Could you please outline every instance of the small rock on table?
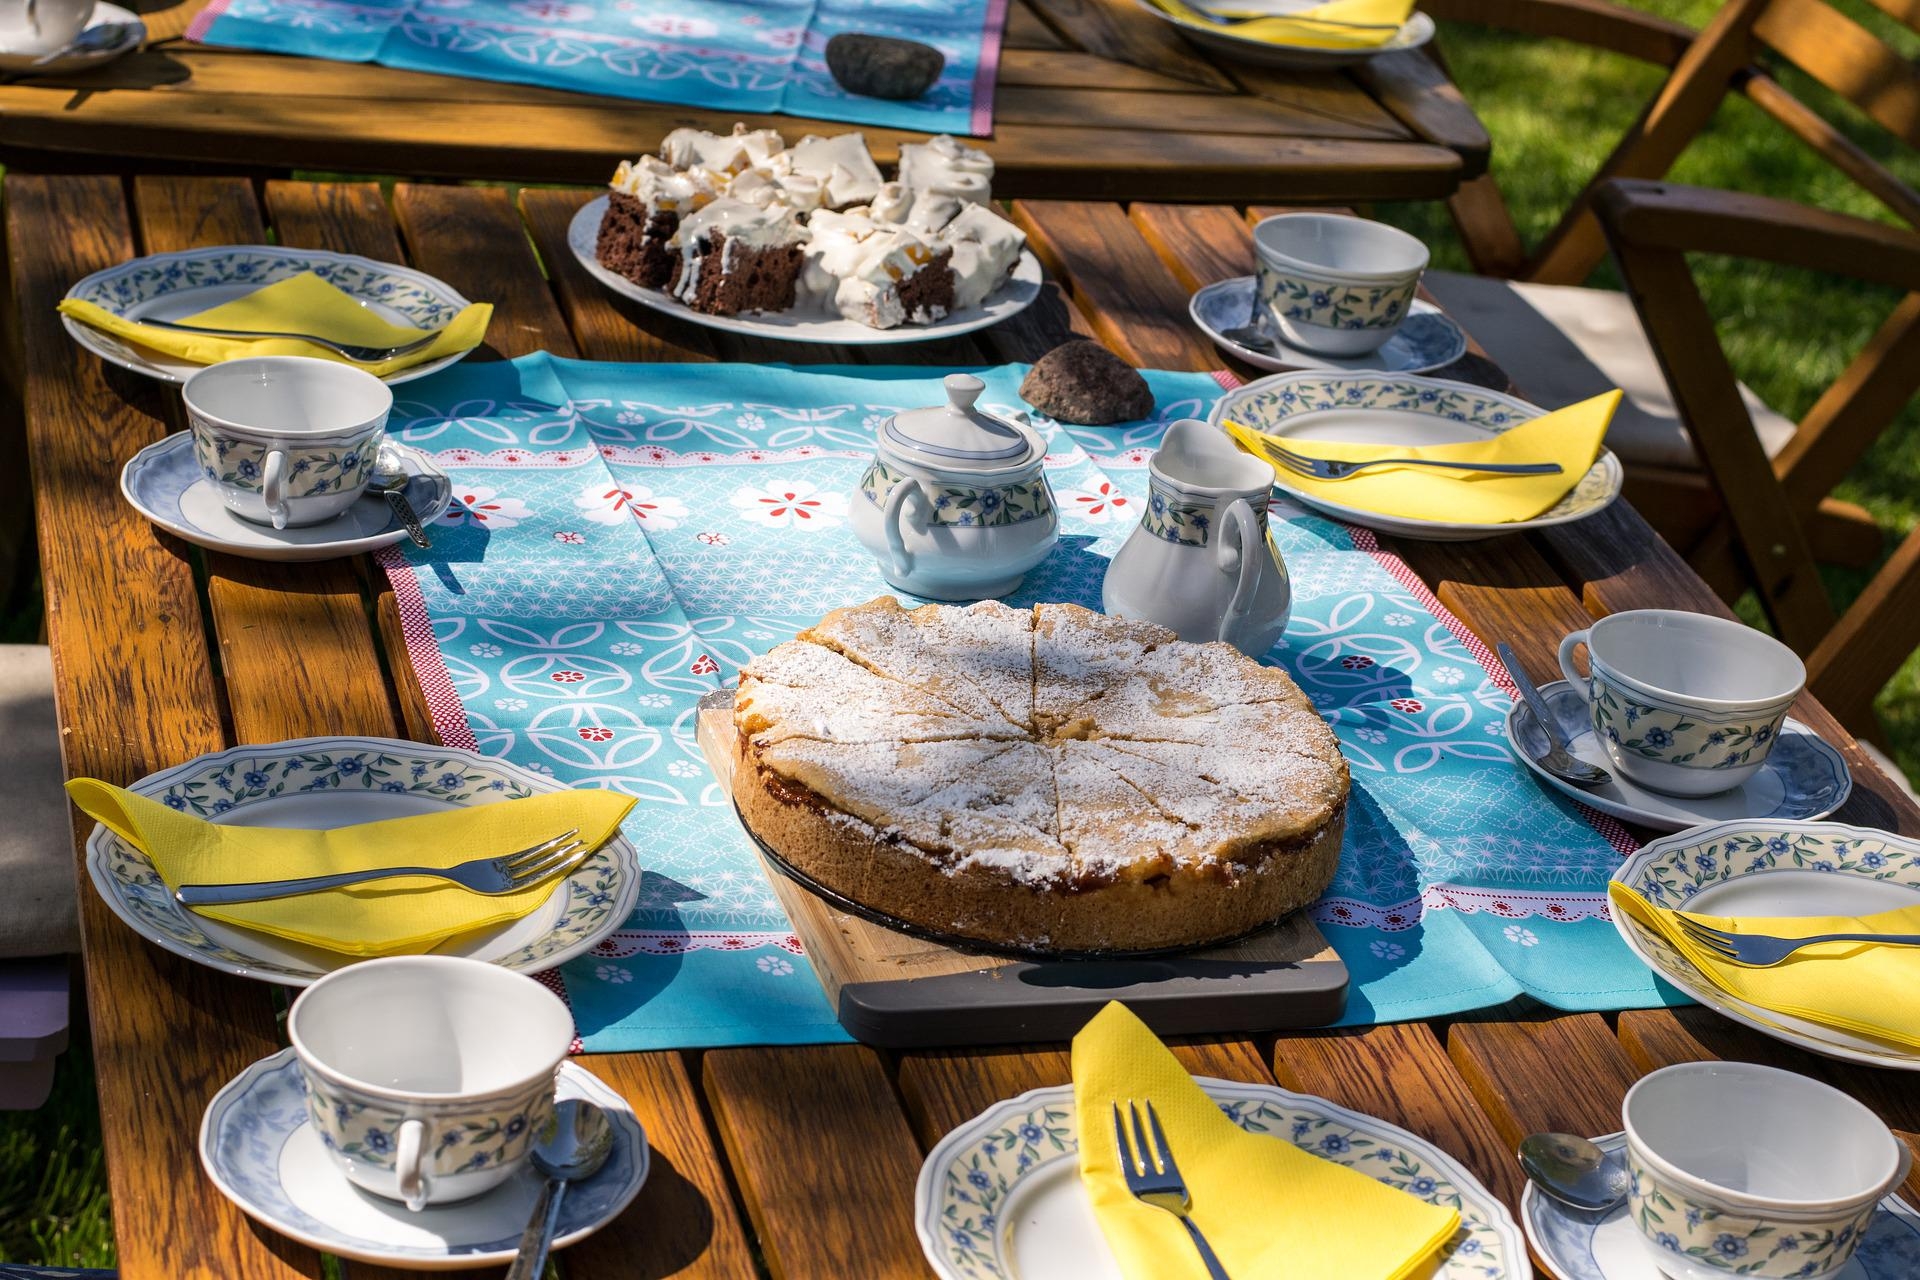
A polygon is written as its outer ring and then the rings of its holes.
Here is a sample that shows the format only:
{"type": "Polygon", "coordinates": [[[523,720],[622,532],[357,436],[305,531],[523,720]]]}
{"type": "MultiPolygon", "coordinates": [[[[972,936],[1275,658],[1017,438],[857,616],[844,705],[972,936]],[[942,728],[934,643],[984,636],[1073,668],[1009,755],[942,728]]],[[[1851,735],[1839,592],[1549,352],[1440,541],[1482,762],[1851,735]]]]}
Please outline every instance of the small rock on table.
{"type": "Polygon", "coordinates": [[[944,55],[936,48],[913,41],[861,33],[842,33],[828,40],[824,57],[834,80],[850,93],[883,99],[906,100],[921,97],[936,83],[944,67],[944,55]]]}
{"type": "Polygon", "coordinates": [[[1110,425],[1149,417],[1155,404],[1147,381],[1137,370],[1093,340],[1075,339],[1053,349],[1036,362],[1020,386],[1019,393],[1026,402],[1057,421],[1081,425],[1110,425]]]}

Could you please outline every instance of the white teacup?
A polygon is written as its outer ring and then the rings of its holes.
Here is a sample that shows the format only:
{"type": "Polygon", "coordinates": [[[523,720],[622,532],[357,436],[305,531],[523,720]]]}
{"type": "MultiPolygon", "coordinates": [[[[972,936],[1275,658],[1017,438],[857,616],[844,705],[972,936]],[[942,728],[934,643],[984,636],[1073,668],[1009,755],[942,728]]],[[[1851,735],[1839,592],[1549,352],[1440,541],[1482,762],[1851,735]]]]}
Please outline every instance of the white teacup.
{"type": "Polygon", "coordinates": [[[1595,731],[1614,766],[1632,781],[1659,792],[1691,797],[1715,794],[1743,784],[1763,766],[1778,738],[1782,721],[1805,684],[1805,667],[1796,654],[1777,640],[1735,621],[1682,611],[1636,610],[1610,615],[1589,628],[1569,634],[1559,645],[1558,661],[1566,680],[1587,693],[1595,731]],[[1589,674],[1583,676],[1572,663],[1575,650],[1584,643],[1589,651],[1589,674]]]}
{"type": "Polygon", "coordinates": [[[42,54],[61,49],[72,42],[88,25],[95,7],[95,0],[0,0],[0,52],[20,54],[42,54]]]}
{"type": "Polygon", "coordinates": [[[279,528],[314,524],[339,516],[367,490],[394,397],[384,382],[360,369],[325,359],[275,356],[238,358],[204,368],[187,379],[183,387],[198,468],[237,517],[279,528]]]}
{"type": "Polygon", "coordinates": [[[1319,213],[1292,213],[1265,218],[1254,229],[1257,298],[1285,339],[1295,346],[1334,357],[1355,357],[1374,351],[1393,335],[1408,314],[1430,254],[1420,239],[1385,224],[1351,216],[1319,213]]]}
{"type": "Polygon", "coordinates": [[[429,1204],[469,1199],[503,1182],[528,1157],[534,1137],[552,1114],[555,1073],[574,1035],[571,1017],[560,999],[532,979],[488,963],[459,957],[399,955],[350,965],[315,982],[293,1003],[287,1029],[305,1078],[309,1114],[331,1158],[355,1185],[417,1211],[429,1204]]]}
{"type": "Polygon", "coordinates": [[[1670,1066],[1641,1079],[1622,1104],[1629,1178],[1629,1213],[1660,1271],[1676,1280],[1717,1280],[1735,1274],[1770,1279],[1830,1277],[1848,1264],[1881,1199],[1906,1179],[1912,1153],[1873,1112],[1838,1090],[1792,1072],[1741,1062],[1700,1062],[1670,1066]]]}

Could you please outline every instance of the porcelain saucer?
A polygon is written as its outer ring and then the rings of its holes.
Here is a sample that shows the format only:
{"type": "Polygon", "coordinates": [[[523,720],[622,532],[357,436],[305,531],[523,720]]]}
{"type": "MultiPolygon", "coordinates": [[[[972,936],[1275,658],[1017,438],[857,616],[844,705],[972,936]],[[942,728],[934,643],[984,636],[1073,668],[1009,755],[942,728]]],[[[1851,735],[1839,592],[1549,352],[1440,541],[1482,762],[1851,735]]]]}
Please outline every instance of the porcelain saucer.
{"type": "MultiPolygon", "coordinates": [[[[999,1103],[947,1134],[924,1162],[916,1187],[914,1216],[923,1251],[941,1280],[1120,1280],[1120,1272],[1105,1242],[1078,1174],[1074,1089],[1070,1085],[1037,1089],[999,1103]]],[[[1275,1086],[1196,1077],[1195,1081],[1241,1128],[1275,1137],[1434,1203],[1458,1208],[1462,1220],[1430,1280],[1520,1280],[1531,1275],[1519,1230],[1504,1205],[1463,1167],[1426,1141],[1381,1120],[1275,1086]]]]}
{"type": "Polygon", "coordinates": [[[1783,723],[1779,740],[1761,770],[1741,786],[1713,796],[1689,798],[1666,795],[1637,785],[1613,766],[1594,731],[1586,698],[1565,680],[1545,684],[1540,690],[1574,756],[1609,770],[1614,780],[1596,789],[1578,788],[1547,773],[1536,761],[1549,750],[1545,735],[1523,702],[1515,702],[1506,719],[1508,741],[1524,764],[1545,784],[1589,806],[1633,824],[1670,833],[1701,824],[1746,818],[1812,820],[1826,817],[1844,804],[1852,789],[1851,773],[1842,755],[1801,722],[1790,718],[1783,723]]]}
{"type": "Polygon", "coordinates": [[[1247,347],[1225,336],[1225,330],[1245,326],[1250,319],[1255,279],[1244,275],[1204,287],[1189,299],[1190,318],[1224,351],[1253,366],[1270,371],[1327,370],[1413,374],[1430,372],[1458,360],[1468,349],[1465,332],[1433,304],[1416,298],[1400,328],[1378,350],[1359,357],[1333,358],[1291,346],[1275,331],[1279,356],[1247,347]]]}
{"type": "MultiPolygon", "coordinates": [[[[353,1187],[331,1160],[307,1114],[306,1085],[293,1049],[287,1048],[250,1066],[215,1095],[203,1119],[198,1144],[202,1165],[219,1190],[256,1221],[300,1242],[348,1259],[415,1270],[451,1270],[511,1262],[541,1186],[541,1178],[526,1164],[503,1184],[476,1198],[414,1211],[353,1187]]],[[[591,1099],[614,1121],[615,1146],[605,1166],[592,1177],[570,1185],[561,1205],[555,1248],[568,1246],[606,1225],[636,1197],[649,1173],[650,1151],[644,1131],[626,1101],[593,1074],[568,1061],[558,1069],[556,1097],[591,1099]]]]}
{"type": "MultiPolygon", "coordinates": [[[[181,430],[142,450],[123,469],[120,489],[129,502],[153,523],[196,545],[248,558],[285,562],[312,561],[357,555],[395,543],[407,535],[383,498],[368,493],[341,515],[319,524],[278,530],[238,518],[224,503],[215,484],[201,476],[194,460],[191,433],[181,430]]],[[[405,495],[423,525],[431,525],[452,501],[452,482],[421,450],[395,443],[410,478],[405,495]]]]}
{"type": "MultiPolygon", "coordinates": [[[[1529,1183],[1521,1196],[1521,1221],[1536,1257],[1555,1280],[1665,1280],[1661,1271],[1656,1267],[1624,1203],[1605,1213],[1582,1213],[1555,1200],[1529,1183]]],[[[1896,1195],[1884,1199],[1852,1261],[1830,1280],[1909,1280],[1920,1273],[1920,1216],[1896,1195]]],[[[1618,1153],[1625,1147],[1625,1134],[1617,1133],[1593,1140],[1608,1154],[1618,1153]]]]}
{"type": "Polygon", "coordinates": [[[123,25],[126,29],[120,39],[105,47],[62,55],[46,62],[37,61],[44,55],[38,53],[20,53],[0,51],[0,75],[20,77],[70,75],[103,65],[140,48],[148,38],[147,28],[138,14],[120,6],[100,0],[87,24],[88,29],[113,24],[123,25]]]}

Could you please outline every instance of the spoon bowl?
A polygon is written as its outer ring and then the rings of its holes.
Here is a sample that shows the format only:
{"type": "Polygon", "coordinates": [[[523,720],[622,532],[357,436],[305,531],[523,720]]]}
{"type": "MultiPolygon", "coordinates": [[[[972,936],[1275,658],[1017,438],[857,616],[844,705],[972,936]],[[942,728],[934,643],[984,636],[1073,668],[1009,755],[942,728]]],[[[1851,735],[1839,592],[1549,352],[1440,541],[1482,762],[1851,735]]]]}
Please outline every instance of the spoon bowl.
{"type": "Polygon", "coordinates": [[[1606,1212],[1627,1196],[1629,1177],[1624,1162],[1583,1137],[1559,1133],[1535,1133],[1525,1138],[1518,1147],[1518,1158],[1524,1174],[1547,1195],[1575,1209],[1591,1213],[1606,1212]]]}
{"type": "Polygon", "coordinates": [[[551,1116],[536,1138],[530,1156],[532,1166],[547,1179],[519,1245],[518,1254],[505,1280],[535,1280],[543,1273],[567,1184],[592,1177],[603,1166],[614,1148],[614,1123],[601,1107],[582,1098],[557,1101],[551,1116]]]}
{"type": "Polygon", "coordinates": [[[1530,712],[1540,727],[1549,744],[1548,753],[1534,759],[1545,771],[1575,786],[1590,788],[1604,785],[1613,779],[1609,771],[1581,760],[1570,751],[1544,699],[1509,646],[1502,642],[1497,645],[1497,652],[1530,712]]]}

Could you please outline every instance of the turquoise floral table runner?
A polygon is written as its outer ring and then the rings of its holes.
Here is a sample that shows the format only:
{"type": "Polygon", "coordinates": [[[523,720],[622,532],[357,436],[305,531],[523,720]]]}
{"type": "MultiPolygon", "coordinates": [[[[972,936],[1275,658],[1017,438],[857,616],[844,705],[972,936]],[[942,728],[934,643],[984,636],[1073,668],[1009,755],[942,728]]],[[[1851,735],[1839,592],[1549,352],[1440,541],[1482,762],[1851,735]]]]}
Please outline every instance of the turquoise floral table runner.
{"type": "MultiPolygon", "coordinates": [[[[833,610],[889,590],[847,526],[848,506],[886,414],[943,400],[939,374],[923,369],[794,370],[780,367],[598,364],[535,356],[508,363],[466,363],[398,389],[392,427],[454,476],[459,501],[422,553],[405,544],[386,553],[414,664],[442,737],[583,787],[611,787],[640,798],[626,826],[646,868],[641,904],[619,933],[560,975],[588,1050],[844,1039],[753,851],[695,742],[695,702],[751,659],[833,610]]],[[[1524,993],[1563,1009],[1608,1009],[1660,1003],[1651,974],[1624,949],[1608,920],[1604,886],[1632,841],[1538,787],[1511,757],[1501,726],[1510,701],[1505,672],[1404,566],[1360,532],[1274,501],[1273,534],[1291,572],[1296,602],[1286,636],[1270,657],[1291,673],[1339,733],[1354,779],[1342,866],[1314,915],[1354,974],[1348,1023],[1423,1018],[1497,1004],[1524,993]]],[[[1157,417],[1121,428],[1040,427],[1062,522],[1061,544],[1009,602],[1072,601],[1098,608],[1104,566],[1137,522],[1146,494],[1146,463],[1168,421],[1205,416],[1221,387],[1206,375],[1150,372],[1157,417]]],[[[1014,411],[1024,365],[984,369],[986,407],[1014,411]]]]}
{"type": "MultiPolygon", "coordinates": [[[[212,0],[188,30],[188,39],[207,44],[318,57],[700,107],[720,112],[776,113],[928,132],[984,136],[992,130],[992,99],[1008,0],[212,0]],[[825,43],[844,31],[911,39],[940,49],[947,61],[938,82],[918,100],[896,102],[848,94],[830,76],[824,58],[825,43]]],[[[634,154],[654,148],[658,138],[636,137],[634,154]]]]}

